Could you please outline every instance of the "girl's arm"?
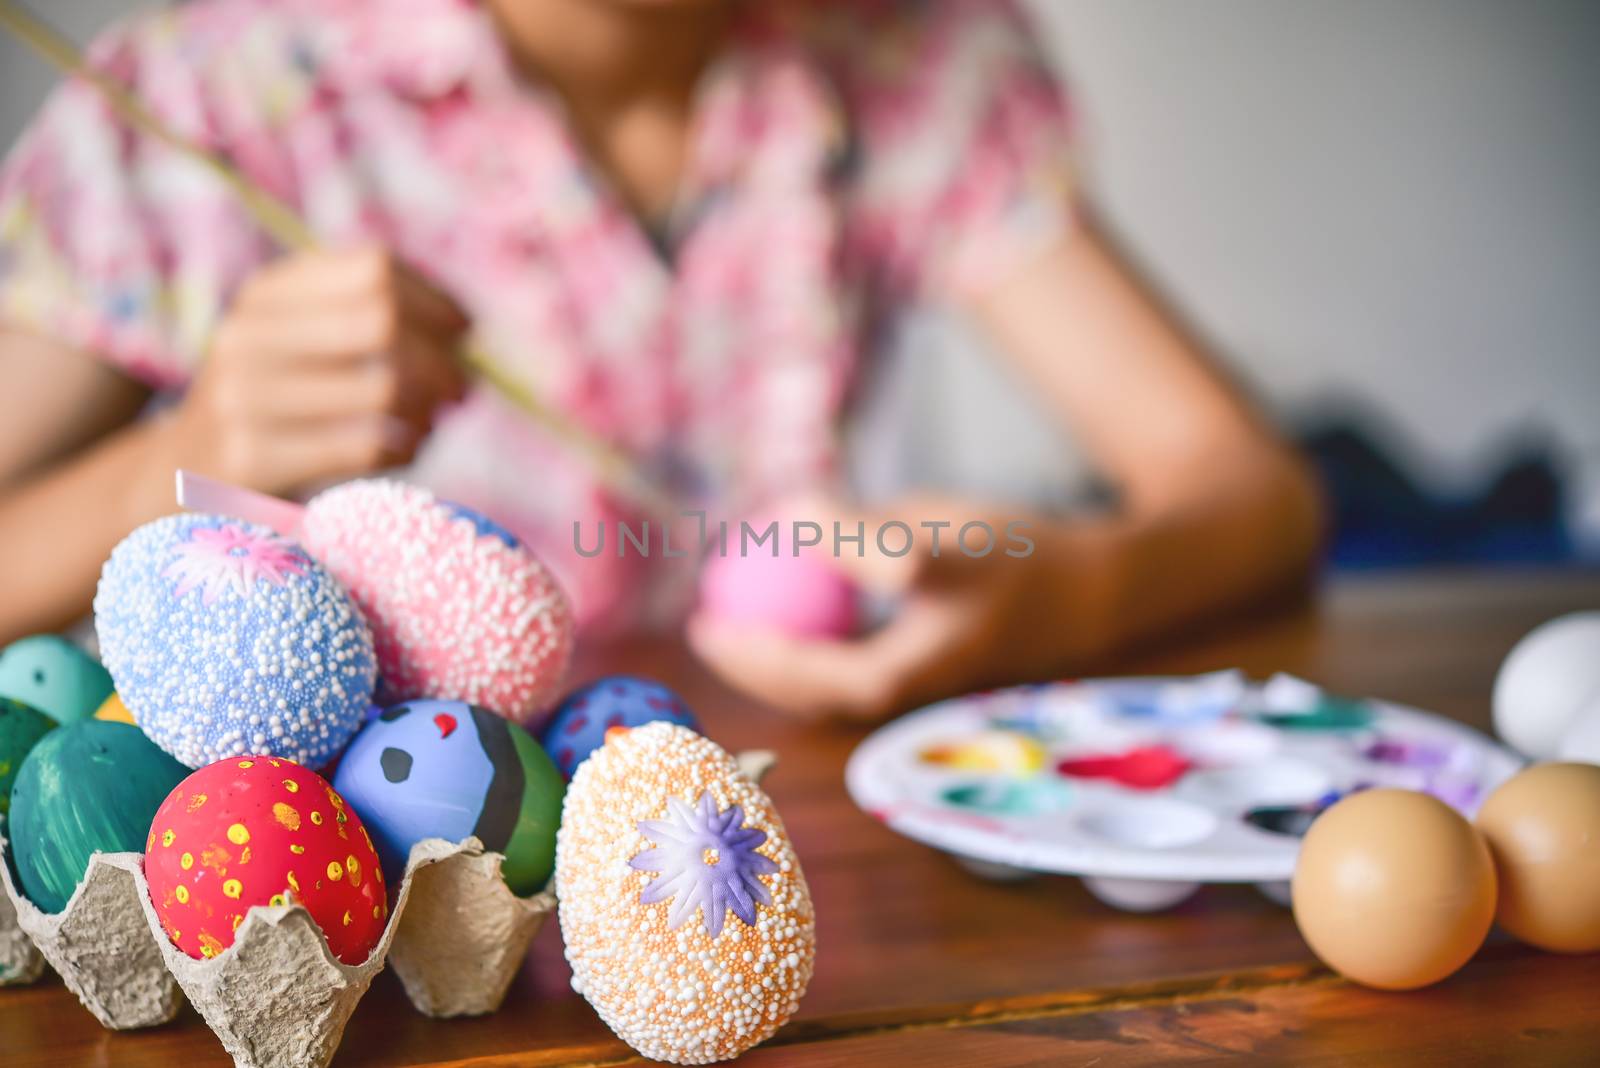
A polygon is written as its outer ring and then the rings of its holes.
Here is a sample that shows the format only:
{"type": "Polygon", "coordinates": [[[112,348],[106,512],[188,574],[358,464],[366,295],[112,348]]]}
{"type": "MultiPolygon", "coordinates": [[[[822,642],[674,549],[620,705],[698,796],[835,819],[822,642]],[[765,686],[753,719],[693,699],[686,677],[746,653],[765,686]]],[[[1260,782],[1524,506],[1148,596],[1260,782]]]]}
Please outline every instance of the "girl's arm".
{"type": "Polygon", "coordinates": [[[429,429],[438,405],[460,397],[465,384],[451,354],[466,321],[454,306],[376,249],[310,252],[269,263],[245,282],[214,337],[205,365],[179,406],[154,418],[134,421],[150,393],[102,361],[39,337],[0,327],[0,395],[8,404],[0,427],[0,644],[33,631],[62,628],[88,613],[101,565],[117,542],[139,524],[175,510],[173,471],[182,466],[268,493],[291,494],[325,480],[349,477],[408,461],[429,429]]]}
{"type": "Polygon", "coordinates": [[[999,530],[1011,519],[1029,519],[1036,550],[1023,560],[998,554],[974,561],[948,549],[934,559],[924,538],[913,556],[895,560],[872,556],[841,558],[866,584],[901,596],[900,610],[886,626],[855,642],[809,642],[723,629],[707,618],[693,621],[690,638],[698,652],[728,681],[774,705],[800,713],[874,717],[974,687],[1079,671],[1127,644],[1249,604],[1305,581],[1312,565],[1323,525],[1320,498],[1304,465],[1188,338],[1098,236],[1080,233],[969,300],[971,310],[1015,366],[1080,440],[1118,493],[1118,507],[1108,515],[1069,519],[1017,515],[969,502],[908,500],[868,519],[918,523],[924,518],[988,521],[999,530]]]}
{"type": "Polygon", "coordinates": [[[0,598],[0,643],[30,632],[64,628],[86,612],[101,565],[113,545],[137,523],[171,509],[173,491],[170,469],[161,477],[162,436],[152,424],[132,425],[149,392],[104,363],[53,342],[14,330],[0,330],[0,397],[6,398],[7,417],[0,424],[0,580],[6,595],[0,598]]]}
{"type": "Polygon", "coordinates": [[[973,299],[973,310],[1003,351],[1079,439],[1118,494],[1119,509],[1105,520],[1069,525],[1068,560],[1077,552],[1101,558],[1102,603],[1096,613],[1097,645],[1114,647],[1184,622],[1257,599],[1306,578],[1323,534],[1320,496],[1302,460],[1186,335],[1099,236],[1086,232],[973,299]]]}

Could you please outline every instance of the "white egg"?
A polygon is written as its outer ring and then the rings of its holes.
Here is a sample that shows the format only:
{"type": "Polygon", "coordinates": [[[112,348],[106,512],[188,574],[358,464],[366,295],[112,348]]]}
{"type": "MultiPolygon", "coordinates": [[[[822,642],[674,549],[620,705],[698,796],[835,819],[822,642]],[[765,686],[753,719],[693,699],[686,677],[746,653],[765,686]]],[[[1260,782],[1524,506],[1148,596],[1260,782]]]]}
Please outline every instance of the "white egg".
{"type": "Polygon", "coordinates": [[[1509,744],[1532,759],[1548,759],[1554,757],[1563,735],[1585,704],[1600,695],[1600,612],[1579,612],[1560,617],[1539,626],[1523,638],[1506,658],[1496,679],[1493,697],[1494,724],[1498,733],[1509,744]]]}
{"type": "Polygon", "coordinates": [[[1600,765],[1600,695],[1596,695],[1581,708],[1562,736],[1557,755],[1561,761],[1587,763],[1600,765]]]}

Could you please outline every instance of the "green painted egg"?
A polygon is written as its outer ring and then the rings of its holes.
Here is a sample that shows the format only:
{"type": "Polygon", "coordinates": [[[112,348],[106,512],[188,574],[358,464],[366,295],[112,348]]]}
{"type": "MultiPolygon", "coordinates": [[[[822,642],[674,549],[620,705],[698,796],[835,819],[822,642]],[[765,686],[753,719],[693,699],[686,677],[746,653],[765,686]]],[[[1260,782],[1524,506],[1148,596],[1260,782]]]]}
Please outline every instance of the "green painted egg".
{"type": "Polygon", "coordinates": [[[58,913],[66,906],[95,852],[141,852],[156,809],[190,771],[149,741],[135,726],[91,719],[53,729],[31,749],[15,778],[9,820],[12,857],[24,893],[42,910],[58,913]]]}
{"type": "Polygon", "coordinates": [[[0,696],[23,702],[44,713],[60,724],[90,718],[115,689],[110,675],[95,659],[76,645],[58,635],[45,634],[20,639],[0,651],[0,696]]]}
{"type": "Polygon", "coordinates": [[[13,782],[25,756],[55,725],[54,721],[23,703],[7,698],[0,698],[0,822],[8,812],[13,782]]]}

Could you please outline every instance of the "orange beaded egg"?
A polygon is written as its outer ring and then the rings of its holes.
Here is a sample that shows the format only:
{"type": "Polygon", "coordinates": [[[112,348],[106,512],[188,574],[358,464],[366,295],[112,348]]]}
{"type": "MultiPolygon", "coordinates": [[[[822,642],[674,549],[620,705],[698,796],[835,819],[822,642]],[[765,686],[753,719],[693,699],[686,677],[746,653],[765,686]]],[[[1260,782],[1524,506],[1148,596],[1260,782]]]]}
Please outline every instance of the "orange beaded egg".
{"type": "Polygon", "coordinates": [[[384,879],[374,847],[358,816],[322,777],[284,758],[250,756],[224,759],[195,771],[170,794],[157,811],[146,843],[145,872],[158,918],[172,943],[193,958],[212,958],[228,948],[251,906],[300,903],[320,926],[335,957],[349,965],[363,964],[382,936],[388,913],[384,879]]]}

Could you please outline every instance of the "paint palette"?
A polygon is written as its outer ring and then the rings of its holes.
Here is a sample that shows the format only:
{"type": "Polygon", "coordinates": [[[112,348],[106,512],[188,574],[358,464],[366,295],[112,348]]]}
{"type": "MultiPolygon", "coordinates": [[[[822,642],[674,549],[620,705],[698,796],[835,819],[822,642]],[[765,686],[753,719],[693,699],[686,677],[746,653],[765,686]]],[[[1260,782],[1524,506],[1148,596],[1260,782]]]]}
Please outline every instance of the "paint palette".
{"type": "Polygon", "coordinates": [[[1105,679],[1033,685],[966,696],[929,707],[883,727],[859,746],[847,766],[847,785],[856,803],[895,831],[956,856],[973,871],[991,878],[1018,878],[1036,872],[1078,875],[1093,894],[1120,909],[1149,910],[1173,906],[1207,882],[1255,882],[1273,899],[1284,903],[1301,838],[1318,812],[1346,794],[1377,785],[1425,790],[1471,816],[1487,793],[1521,767],[1520,759],[1475,730],[1434,715],[1389,703],[1335,696],[1285,674],[1260,684],[1230,671],[1194,677],[1105,679]]]}

